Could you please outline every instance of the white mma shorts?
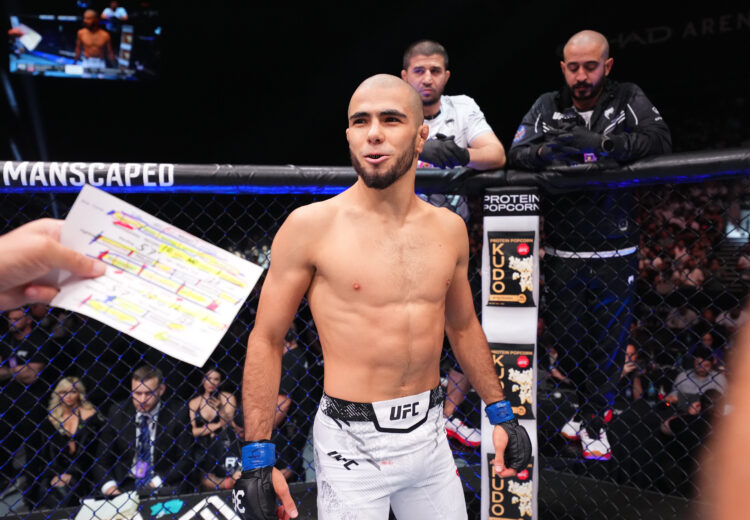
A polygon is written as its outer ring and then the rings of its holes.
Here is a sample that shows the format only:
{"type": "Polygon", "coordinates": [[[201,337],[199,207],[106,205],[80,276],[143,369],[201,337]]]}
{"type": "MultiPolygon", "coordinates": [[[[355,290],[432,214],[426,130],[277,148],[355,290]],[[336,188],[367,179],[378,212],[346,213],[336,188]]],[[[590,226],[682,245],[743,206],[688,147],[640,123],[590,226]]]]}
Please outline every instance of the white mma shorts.
{"type": "Polygon", "coordinates": [[[323,395],[314,423],[314,444],[318,516],[319,520],[387,520],[390,506],[399,520],[465,520],[467,515],[463,490],[445,432],[442,388],[438,388],[417,395],[372,403],[354,403],[323,395]]]}

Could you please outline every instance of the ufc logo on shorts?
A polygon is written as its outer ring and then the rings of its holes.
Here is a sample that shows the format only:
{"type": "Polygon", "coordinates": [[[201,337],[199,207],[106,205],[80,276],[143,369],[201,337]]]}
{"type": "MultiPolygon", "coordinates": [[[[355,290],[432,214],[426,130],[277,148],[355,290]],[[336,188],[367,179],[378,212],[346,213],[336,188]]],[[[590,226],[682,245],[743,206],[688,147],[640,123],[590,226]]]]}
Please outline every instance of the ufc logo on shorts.
{"type": "Polygon", "coordinates": [[[390,416],[390,420],[401,420],[407,418],[410,413],[413,417],[418,415],[417,409],[419,402],[415,402],[407,404],[391,407],[390,416]]]}
{"type": "Polygon", "coordinates": [[[244,499],[245,494],[245,490],[232,490],[232,498],[235,511],[241,514],[245,514],[245,509],[242,504],[242,500],[244,499]]]}
{"type": "Polygon", "coordinates": [[[335,459],[333,460],[340,461],[344,462],[343,466],[348,470],[351,470],[350,465],[360,465],[354,460],[347,459],[341,455],[336,451],[332,451],[326,454],[330,456],[335,459]]]}

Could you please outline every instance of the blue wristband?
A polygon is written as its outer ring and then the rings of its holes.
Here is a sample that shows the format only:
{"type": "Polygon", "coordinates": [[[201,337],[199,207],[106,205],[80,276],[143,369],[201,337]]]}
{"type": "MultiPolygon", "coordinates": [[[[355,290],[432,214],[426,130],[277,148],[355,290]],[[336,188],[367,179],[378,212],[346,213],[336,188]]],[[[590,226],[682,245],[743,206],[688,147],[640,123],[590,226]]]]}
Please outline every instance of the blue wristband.
{"type": "Polygon", "coordinates": [[[501,400],[485,407],[485,412],[491,424],[494,425],[500,424],[506,422],[515,418],[510,403],[506,400],[501,400]]]}
{"type": "Polygon", "coordinates": [[[276,461],[275,452],[275,445],[270,442],[253,442],[242,447],[242,466],[243,470],[251,470],[274,465],[276,461]]]}

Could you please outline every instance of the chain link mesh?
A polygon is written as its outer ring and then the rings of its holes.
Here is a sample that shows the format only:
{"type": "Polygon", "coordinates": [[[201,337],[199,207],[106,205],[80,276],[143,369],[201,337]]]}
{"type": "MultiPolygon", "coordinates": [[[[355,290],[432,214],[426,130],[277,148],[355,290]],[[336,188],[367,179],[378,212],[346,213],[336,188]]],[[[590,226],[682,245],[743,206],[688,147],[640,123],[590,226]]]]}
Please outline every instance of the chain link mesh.
{"type": "MultiPolygon", "coordinates": [[[[540,312],[539,449],[542,473],[586,477],[662,496],[695,497],[695,475],[698,453],[711,431],[711,419],[722,410],[711,391],[688,392],[699,354],[715,361],[707,380],[718,385],[728,372],[728,359],[736,327],[746,318],[742,308],[750,277],[750,256],[742,200],[748,184],[743,181],[667,186],[635,191],[636,219],[641,230],[639,251],[623,266],[606,265],[596,278],[618,280],[632,267],[634,296],[615,317],[607,306],[585,320],[566,304],[583,296],[595,302],[600,286],[570,287],[561,269],[550,270],[551,255],[543,257],[544,282],[540,312]],[[607,433],[611,459],[594,461],[584,456],[586,435],[598,437],[600,431],[607,433]],[[612,363],[599,340],[611,337],[615,328],[619,331],[612,363]],[[580,423],[576,435],[560,435],[575,417],[580,423]],[[607,399],[608,406],[587,407],[598,398],[607,399]],[[601,389],[610,386],[614,399],[601,389]]],[[[1,324],[0,399],[0,504],[12,515],[76,506],[82,498],[98,494],[114,474],[110,464],[130,467],[134,456],[120,453],[124,437],[134,451],[134,435],[126,433],[121,416],[133,396],[132,375],[140,365],[160,369],[166,389],[160,403],[173,419],[155,435],[168,435],[170,445],[158,454],[168,463],[169,475],[158,494],[198,493],[232,486],[242,434],[240,388],[247,337],[252,326],[262,278],[204,368],[184,364],[84,316],[40,305],[5,313],[1,324]],[[86,401],[77,420],[65,419],[63,402],[73,386],[86,401]],[[218,395],[208,377],[222,377],[218,395]]],[[[172,224],[261,265],[268,266],[271,240],[282,221],[294,209],[324,196],[252,196],[166,193],[121,196],[124,200],[172,224]]],[[[287,337],[275,440],[281,466],[292,482],[314,482],[310,429],[322,390],[323,363],[316,330],[307,304],[303,302],[287,337]]],[[[480,401],[445,348],[442,369],[451,414],[451,446],[465,482],[469,518],[480,518],[478,433],[480,401]]],[[[0,232],[4,233],[31,219],[47,216],[65,217],[75,195],[0,195],[0,232]]],[[[471,198],[469,227],[471,254],[470,278],[477,313],[481,312],[481,201],[471,198]]],[[[566,493],[563,477],[552,486],[540,488],[540,511],[543,519],[566,493]]],[[[542,218],[566,218],[580,206],[551,206],[542,218]]],[[[314,490],[298,487],[296,501],[314,504],[314,490]]],[[[609,287],[618,299],[619,287],[609,287]]],[[[133,418],[128,431],[137,430],[133,418]]]]}

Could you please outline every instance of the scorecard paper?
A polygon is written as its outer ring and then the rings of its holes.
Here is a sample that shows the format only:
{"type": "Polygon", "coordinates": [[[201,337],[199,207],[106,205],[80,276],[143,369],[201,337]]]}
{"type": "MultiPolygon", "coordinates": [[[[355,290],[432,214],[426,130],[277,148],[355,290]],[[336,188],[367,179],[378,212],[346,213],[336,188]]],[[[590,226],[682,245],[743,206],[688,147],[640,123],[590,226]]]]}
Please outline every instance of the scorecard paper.
{"type": "Polygon", "coordinates": [[[263,272],[263,268],[206,242],[159,219],[99,189],[85,184],[66,218],[61,234],[62,244],[86,255],[98,259],[107,265],[106,274],[96,279],[83,279],[61,272],[56,280],[62,291],[51,301],[52,305],[80,313],[100,321],[166,354],[199,367],[205,363],[224,335],[263,272]]]}

